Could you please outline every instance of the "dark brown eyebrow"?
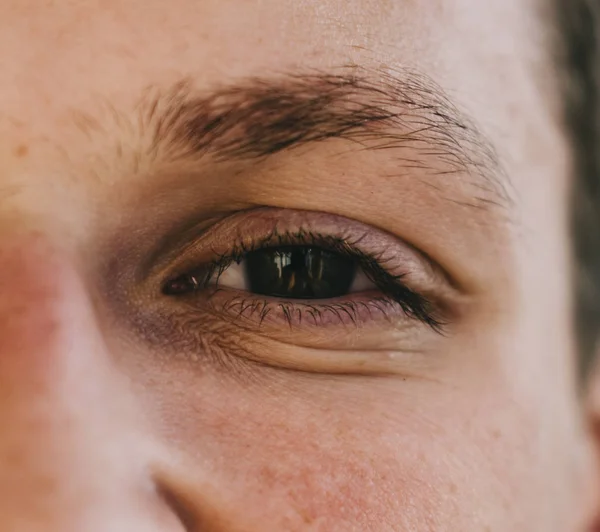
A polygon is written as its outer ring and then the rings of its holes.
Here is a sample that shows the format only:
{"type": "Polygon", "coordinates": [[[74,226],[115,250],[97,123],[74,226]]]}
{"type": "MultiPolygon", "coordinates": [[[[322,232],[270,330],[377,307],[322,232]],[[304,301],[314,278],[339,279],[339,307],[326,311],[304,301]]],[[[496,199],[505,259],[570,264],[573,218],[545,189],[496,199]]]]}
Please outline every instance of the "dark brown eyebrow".
{"type": "Polygon", "coordinates": [[[208,155],[218,160],[241,160],[265,157],[306,144],[337,138],[356,142],[359,149],[380,150],[396,149],[401,155],[402,168],[417,168],[431,175],[461,174],[477,178],[475,183],[481,194],[467,203],[482,207],[486,204],[506,204],[509,200],[507,182],[491,144],[470,120],[454,106],[439,86],[422,74],[404,70],[392,73],[354,67],[332,72],[313,71],[295,74],[284,74],[268,78],[252,78],[206,93],[198,93],[190,80],[181,81],[166,91],[155,88],[148,89],[138,106],[139,122],[145,136],[150,135],[150,154],[174,160],[198,158],[208,155]]]}

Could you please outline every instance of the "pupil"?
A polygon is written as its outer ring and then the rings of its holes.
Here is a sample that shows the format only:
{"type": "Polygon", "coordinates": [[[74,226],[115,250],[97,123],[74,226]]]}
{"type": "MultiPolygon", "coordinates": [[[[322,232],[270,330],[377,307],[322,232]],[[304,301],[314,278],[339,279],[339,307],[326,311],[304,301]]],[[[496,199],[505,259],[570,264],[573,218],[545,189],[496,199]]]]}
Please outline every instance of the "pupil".
{"type": "Polygon", "coordinates": [[[245,258],[245,276],[251,292],[274,297],[305,299],[325,299],[339,297],[347,294],[355,277],[357,268],[354,260],[316,247],[290,246],[288,247],[266,248],[248,253],[245,258]]]}

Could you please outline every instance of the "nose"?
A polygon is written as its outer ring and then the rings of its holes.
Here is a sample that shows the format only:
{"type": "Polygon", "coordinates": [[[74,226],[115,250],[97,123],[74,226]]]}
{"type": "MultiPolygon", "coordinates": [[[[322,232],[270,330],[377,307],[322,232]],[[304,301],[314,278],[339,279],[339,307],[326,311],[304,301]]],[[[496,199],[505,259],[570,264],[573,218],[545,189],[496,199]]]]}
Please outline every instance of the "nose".
{"type": "Polygon", "coordinates": [[[152,468],[153,453],[148,436],[140,423],[135,403],[106,348],[91,301],[74,261],[39,235],[16,235],[12,237],[0,234],[0,529],[4,532],[28,532],[183,531],[183,526],[155,484],[152,468]]]}

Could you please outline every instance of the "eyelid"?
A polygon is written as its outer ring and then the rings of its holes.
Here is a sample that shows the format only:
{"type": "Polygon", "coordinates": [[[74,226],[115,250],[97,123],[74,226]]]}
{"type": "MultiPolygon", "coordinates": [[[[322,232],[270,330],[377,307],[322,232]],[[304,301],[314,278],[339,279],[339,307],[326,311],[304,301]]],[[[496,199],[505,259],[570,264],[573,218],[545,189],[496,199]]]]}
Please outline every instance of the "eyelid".
{"type": "Polygon", "coordinates": [[[242,250],[253,248],[258,240],[264,244],[269,241],[273,246],[283,242],[268,238],[301,231],[308,234],[312,232],[346,241],[367,253],[382,253],[382,249],[387,251],[381,261],[384,268],[392,274],[405,274],[410,277],[410,282],[420,285],[453,287],[443,270],[415,248],[398,237],[378,228],[344,217],[327,213],[266,207],[239,212],[218,221],[197,235],[191,233],[187,243],[170,253],[168,265],[161,267],[150,276],[154,278],[173,278],[186,273],[201,264],[208,264],[217,258],[229,255],[234,245],[242,250]]]}

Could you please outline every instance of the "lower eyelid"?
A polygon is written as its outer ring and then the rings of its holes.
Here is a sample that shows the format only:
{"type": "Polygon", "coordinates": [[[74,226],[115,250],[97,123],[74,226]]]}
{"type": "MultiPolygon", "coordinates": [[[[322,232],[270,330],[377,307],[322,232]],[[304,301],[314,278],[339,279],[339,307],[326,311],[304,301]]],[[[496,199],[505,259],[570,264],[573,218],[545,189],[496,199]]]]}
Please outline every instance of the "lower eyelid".
{"type": "MultiPolygon", "coordinates": [[[[331,348],[307,345],[292,345],[282,340],[270,340],[266,342],[260,342],[259,346],[247,348],[244,356],[252,361],[275,368],[307,373],[333,375],[380,376],[401,374],[408,376],[417,375],[417,372],[409,371],[423,366],[422,357],[423,350],[408,348],[400,351],[393,349],[356,349],[356,346],[350,346],[331,348]],[[264,357],[265,352],[274,353],[264,357]]],[[[407,345],[415,342],[406,339],[407,345]]]]}
{"type": "Polygon", "coordinates": [[[211,312],[244,328],[266,330],[272,328],[279,330],[284,326],[296,329],[335,327],[362,326],[387,320],[393,320],[397,325],[400,320],[413,321],[399,305],[377,290],[362,291],[336,299],[307,301],[297,300],[286,300],[254,295],[235,290],[214,287],[211,292],[205,296],[207,306],[211,312]]]}
{"type": "Polygon", "coordinates": [[[183,311],[170,316],[166,321],[167,330],[185,332],[174,336],[164,331],[150,341],[157,344],[168,338],[167,344],[159,343],[161,354],[169,354],[181,361],[187,361],[197,364],[213,364],[216,369],[247,379],[250,371],[258,371],[262,373],[265,369],[298,371],[305,373],[355,375],[380,375],[405,373],[418,362],[419,369],[423,367],[423,354],[432,352],[440,337],[430,335],[423,337],[423,330],[415,323],[391,334],[382,335],[380,330],[367,331],[357,330],[320,331],[324,334],[294,334],[278,325],[269,335],[258,334],[250,328],[240,327],[240,323],[231,324],[218,317],[183,311]]]}

